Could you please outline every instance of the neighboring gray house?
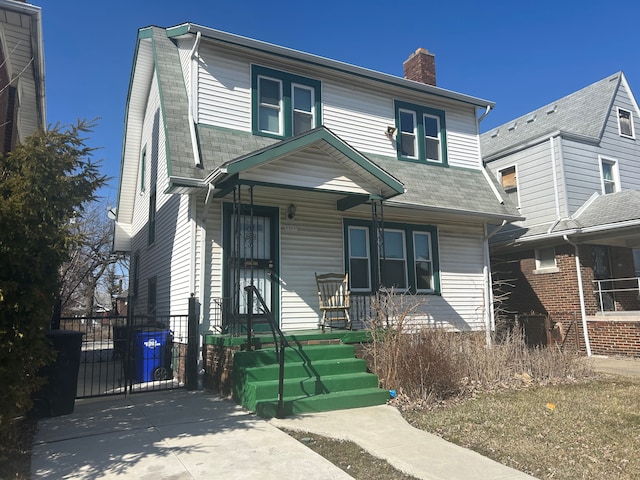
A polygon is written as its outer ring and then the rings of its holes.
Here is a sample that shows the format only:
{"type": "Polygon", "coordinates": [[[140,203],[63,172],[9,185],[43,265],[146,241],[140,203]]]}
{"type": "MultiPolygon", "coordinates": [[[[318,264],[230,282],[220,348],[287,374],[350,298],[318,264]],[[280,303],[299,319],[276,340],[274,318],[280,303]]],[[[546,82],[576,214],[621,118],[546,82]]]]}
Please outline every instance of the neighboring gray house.
{"type": "MultiPolygon", "coordinates": [[[[563,323],[567,330],[575,313],[581,327],[589,325],[583,348],[601,353],[626,353],[618,341],[601,338],[604,313],[627,311],[626,320],[630,320],[629,311],[639,310],[637,277],[640,242],[640,138],[640,113],[638,105],[623,73],[618,72],[572,94],[482,134],[481,139],[483,160],[516,204],[524,219],[495,231],[491,243],[492,255],[507,275],[518,280],[508,302],[508,308],[517,313],[535,312],[548,314],[563,323]]],[[[635,338],[634,350],[640,354],[639,323],[616,323],[618,332],[628,328],[625,338],[635,338]]]]}
{"type": "Polygon", "coordinates": [[[46,127],[44,52],[43,48],[42,19],[40,7],[19,1],[7,0],[0,0],[0,154],[11,150],[35,131],[46,127]]]}
{"type": "Polygon", "coordinates": [[[418,295],[425,301],[420,320],[458,330],[490,331],[493,326],[487,234],[488,225],[520,218],[512,205],[502,199],[504,193],[483,168],[479,148],[479,117],[493,103],[423,83],[436,77],[433,56],[421,48],[406,63],[406,79],[188,23],[170,28],[147,27],[139,30],[127,104],[114,249],[131,253],[130,308],[134,314],[164,315],[186,313],[189,296],[194,295],[201,306],[201,332],[232,332],[241,329],[247,310],[244,287],[253,281],[283,330],[317,328],[320,314],[314,273],[348,272],[354,304],[352,311],[356,325],[361,325],[368,312],[360,308],[380,286],[418,295]]]}

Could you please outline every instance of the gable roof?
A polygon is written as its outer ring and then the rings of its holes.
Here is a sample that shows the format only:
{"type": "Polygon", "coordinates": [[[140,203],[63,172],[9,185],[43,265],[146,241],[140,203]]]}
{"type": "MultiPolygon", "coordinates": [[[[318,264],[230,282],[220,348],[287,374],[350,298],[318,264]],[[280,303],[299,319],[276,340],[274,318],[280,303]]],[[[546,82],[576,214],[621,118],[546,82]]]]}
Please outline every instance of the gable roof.
{"type": "Polygon", "coordinates": [[[617,91],[624,78],[623,72],[618,72],[593,84],[497,127],[481,135],[481,144],[482,154],[485,161],[490,161],[494,156],[514,148],[558,131],[596,142],[600,140],[612,105],[617,91]]]}
{"type": "Polygon", "coordinates": [[[405,192],[403,184],[391,175],[340,139],[327,128],[322,126],[292,138],[284,140],[272,145],[224,163],[207,177],[207,181],[219,175],[231,175],[240,173],[249,169],[265,165],[279,159],[312,147],[320,148],[323,152],[353,172],[368,179],[368,183],[377,187],[382,198],[389,198],[405,192]]]}

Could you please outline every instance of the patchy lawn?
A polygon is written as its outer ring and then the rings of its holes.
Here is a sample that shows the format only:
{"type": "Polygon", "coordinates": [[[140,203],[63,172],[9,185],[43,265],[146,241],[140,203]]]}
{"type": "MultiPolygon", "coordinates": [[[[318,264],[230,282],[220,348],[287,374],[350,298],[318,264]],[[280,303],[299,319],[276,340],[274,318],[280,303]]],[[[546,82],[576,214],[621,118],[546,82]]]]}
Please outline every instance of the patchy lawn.
{"type": "Polygon", "coordinates": [[[289,430],[283,430],[287,433],[346,472],[356,480],[416,480],[415,478],[396,469],[387,462],[369,454],[356,444],[349,441],[332,439],[318,435],[304,432],[289,430]]]}
{"type": "Polygon", "coordinates": [[[489,394],[479,394],[473,398],[431,410],[406,410],[402,414],[412,425],[439,435],[449,441],[476,451],[499,462],[542,479],[636,479],[640,477],[640,381],[619,377],[606,377],[602,379],[581,383],[537,387],[489,394]]]}

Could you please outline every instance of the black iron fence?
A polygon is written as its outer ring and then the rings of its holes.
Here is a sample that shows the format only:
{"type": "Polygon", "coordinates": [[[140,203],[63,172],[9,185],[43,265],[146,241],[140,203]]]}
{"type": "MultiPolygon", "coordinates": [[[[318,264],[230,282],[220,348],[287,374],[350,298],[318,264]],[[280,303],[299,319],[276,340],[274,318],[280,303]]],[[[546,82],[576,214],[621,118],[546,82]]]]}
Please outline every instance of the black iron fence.
{"type": "Polygon", "coordinates": [[[174,315],[170,316],[99,317],[61,317],[60,322],[60,329],[82,332],[82,344],[76,398],[81,398],[166,389],[182,388],[186,386],[188,373],[189,315],[174,315]]]}

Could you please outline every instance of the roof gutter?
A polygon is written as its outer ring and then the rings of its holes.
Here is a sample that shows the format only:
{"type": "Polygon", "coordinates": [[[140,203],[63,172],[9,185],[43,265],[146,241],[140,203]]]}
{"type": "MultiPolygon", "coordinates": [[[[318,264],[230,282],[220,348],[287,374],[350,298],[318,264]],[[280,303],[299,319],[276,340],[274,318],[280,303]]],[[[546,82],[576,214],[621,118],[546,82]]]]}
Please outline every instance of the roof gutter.
{"type": "Polygon", "coordinates": [[[356,76],[422,92],[445,98],[459,101],[480,107],[495,106],[494,102],[474,97],[456,92],[391,75],[319,56],[229,33],[191,23],[187,23],[166,29],[169,36],[179,36],[184,34],[201,32],[205,37],[232,45],[249,48],[271,54],[300,61],[356,76]]]}
{"type": "Polygon", "coordinates": [[[197,76],[197,60],[198,50],[197,52],[201,37],[201,33],[197,32],[193,47],[190,53],[190,80],[191,86],[188,97],[188,119],[195,166],[201,166],[201,162],[195,126],[194,109],[197,108],[197,102],[194,102],[193,97],[197,95],[197,87],[198,83],[197,76]]]}

